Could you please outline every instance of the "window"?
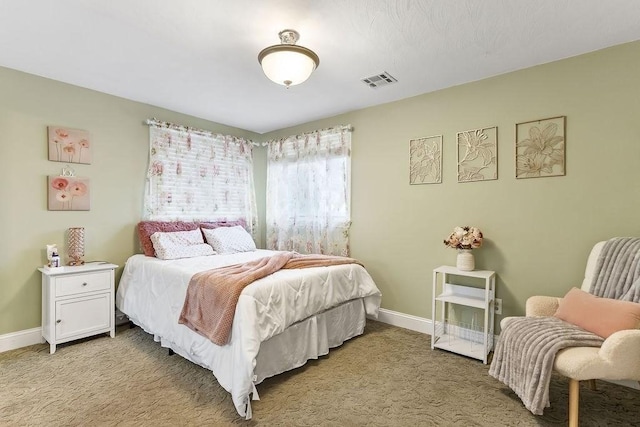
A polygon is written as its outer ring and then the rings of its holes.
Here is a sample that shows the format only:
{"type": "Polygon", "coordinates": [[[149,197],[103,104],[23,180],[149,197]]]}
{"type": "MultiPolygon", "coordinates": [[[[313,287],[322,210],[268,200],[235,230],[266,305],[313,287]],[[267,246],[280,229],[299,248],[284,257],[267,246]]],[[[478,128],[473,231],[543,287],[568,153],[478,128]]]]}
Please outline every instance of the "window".
{"type": "Polygon", "coordinates": [[[168,124],[150,127],[150,154],[145,197],[145,219],[170,221],[174,220],[207,221],[244,219],[252,232],[255,228],[257,217],[253,176],[252,143],[244,139],[205,132],[168,124]]]}
{"type": "Polygon", "coordinates": [[[351,132],[349,126],[343,126],[268,142],[267,211],[267,248],[279,250],[293,250],[303,253],[321,253],[347,256],[349,252],[350,202],[350,170],[351,132]]]}

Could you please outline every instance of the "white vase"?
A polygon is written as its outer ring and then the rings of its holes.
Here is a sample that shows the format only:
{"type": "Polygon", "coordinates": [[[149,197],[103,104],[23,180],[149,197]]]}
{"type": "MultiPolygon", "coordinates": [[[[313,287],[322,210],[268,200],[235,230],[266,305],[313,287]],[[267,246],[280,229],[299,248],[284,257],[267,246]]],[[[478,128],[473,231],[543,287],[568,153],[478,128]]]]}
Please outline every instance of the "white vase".
{"type": "Polygon", "coordinates": [[[456,269],[463,271],[473,271],[475,267],[475,263],[474,256],[471,249],[459,249],[457,254],[456,265],[456,269]]]}

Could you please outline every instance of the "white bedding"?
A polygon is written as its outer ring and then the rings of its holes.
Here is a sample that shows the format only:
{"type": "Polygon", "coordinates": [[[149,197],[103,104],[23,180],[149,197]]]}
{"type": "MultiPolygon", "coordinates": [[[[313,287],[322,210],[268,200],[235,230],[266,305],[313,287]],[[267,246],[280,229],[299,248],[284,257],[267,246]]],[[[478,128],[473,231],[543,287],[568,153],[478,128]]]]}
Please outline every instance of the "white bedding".
{"type": "Polygon", "coordinates": [[[220,347],[178,322],[184,301],[189,280],[194,273],[218,267],[240,263],[271,255],[274,251],[258,250],[250,252],[189,258],[174,260],[162,260],[142,255],[133,255],[127,262],[116,294],[116,304],[129,318],[148,332],[154,334],[156,340],[173,349],[184,357],[211,370],[222,387],[231,393],[236,409],[240,415],[250,418],[250,394],[256,399],[254,368],[261,343],[280,333],[293,324],[350,300],[362,298],[366,312],[370,316],[377,317],[381,299],[381,294],[370,276],[362,266],[353,264],[295,270],[281,270],[249,285],[243,291],[237,305],[229,344],[220,347]]]}

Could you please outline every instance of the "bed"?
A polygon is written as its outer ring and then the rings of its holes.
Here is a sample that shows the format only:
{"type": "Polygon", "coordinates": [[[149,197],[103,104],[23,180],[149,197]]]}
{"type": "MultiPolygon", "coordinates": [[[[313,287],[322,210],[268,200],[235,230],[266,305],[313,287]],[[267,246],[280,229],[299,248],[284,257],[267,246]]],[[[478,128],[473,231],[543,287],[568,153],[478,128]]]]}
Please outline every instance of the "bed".
{"type": "Polygon", "coordinates": [[[256,387],[264,379],[303,365],[309,360],[328,353],[330,348],[337,347],[347,340],[363,333],[367,315],[377,319],[381,295],[372,278],[361,265],[351,264],[278,271],[252,283],[243,289],[237,304],[228,344],[220,346],[178,322],[190,279],[196,273],[220,267],[242,263],[273,255],[275,251],[255,250],[247,252],[166,260],[140,254],[132,256],[127,260],[116,296],[116,305],[132,322],[154,335],[154,339],[183,357],[210,370],[224,389],[231,393],[237,413],[249,420],[252,416],[250,399],[259,399],[256,387]]]}

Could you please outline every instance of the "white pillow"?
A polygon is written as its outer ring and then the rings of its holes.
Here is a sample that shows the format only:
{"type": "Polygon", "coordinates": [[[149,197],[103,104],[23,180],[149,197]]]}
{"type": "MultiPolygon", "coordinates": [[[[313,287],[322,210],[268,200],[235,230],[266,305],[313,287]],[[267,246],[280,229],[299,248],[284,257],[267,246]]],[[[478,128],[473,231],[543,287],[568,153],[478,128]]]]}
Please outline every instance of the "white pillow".
{"type": "Polygon", "coordinates": [[[215,254],[211,246],[204,242],[200,229],[195,230],[174,232],[155,232],[150,236],[157,258],[166,260],[171,259],[186,258],[198,256],[206,256],[215,254]]]}
{"type": "Polygon", "coordinates": [[[205,236],[207,243],[210,244],[217,253],[231,253],[253,251],[257,249],[254,241],[249,233],[241,226],[236,226],[232,227],[220,227],[213,229],[209,229],[203,228],[202,230],[205,236]]]}

